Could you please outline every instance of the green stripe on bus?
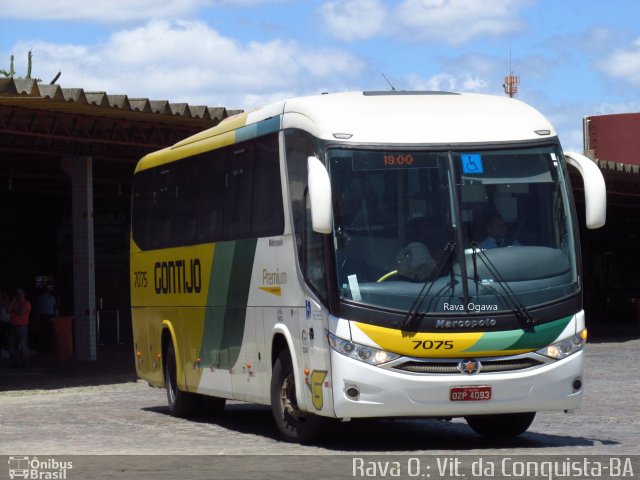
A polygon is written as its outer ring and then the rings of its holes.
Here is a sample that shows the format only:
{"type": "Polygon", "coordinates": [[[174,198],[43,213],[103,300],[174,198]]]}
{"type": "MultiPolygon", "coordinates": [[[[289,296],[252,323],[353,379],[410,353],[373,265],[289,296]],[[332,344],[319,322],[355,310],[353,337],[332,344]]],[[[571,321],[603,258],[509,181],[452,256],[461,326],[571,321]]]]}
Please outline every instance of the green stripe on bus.
{"type": "Polygon", "coordinates": [[[517,329],[519,330],[514,330],[495,332],[485,332],[481,338],[480,338],[475,344],[463,351],[469,353],[491,351],[497,351],[508,350],[508,347],[518,340],[523,333],[523,330],[517,329]]]}
{"type": "Polygon", "coordinates": [[[229,367],[233,366],[239,358],[245,326],[248,299],[257,243],[257,239],[237,240],[233,260],[233,265],[229,282],[229,290],[227,300],[227,307],[225,318],[225,333],[228,347],[229,361],[229,367]]]}
{"type": "Polygon", "coordinates": [[[230,368],[235,364],[239,355],[244,329],[249,291],[257,241],[255,238],[245,240],[216,243],[214,252],[212,270],[205,312],[205,321],[200,355],[203,367],[230,368]]]}
{"type": "Polygon", "coordinates": [[[536,350],[554,342],[566,327],[573,317],[570,316],[525,330],[520,329],[500,332],[485,332],[479,341],[465,351],[469,353],[485,351],[524,350],[536,350]]]}
{"type": "Polygon", "coordinates": [[[232,267],[234,253],[236,242],[222,242],[215,244],[206,305],[204,327],[200,356],[202,360],[202,365],[207,367],[222,368],[228,364],[228,349],[226,344],[224,331],[226,306],[229,286],[229,279],[232,267]]]}
{"type": "Polygon", "coordinates": [[[528,349],[535,350],[549,345],[558,339],[559,336],[571,321],[574,316],[569,316],[564,318],[551,322],[535,326],[524,331],[522,336],[513,344],[508,348],[513,350],[528,349]]]}

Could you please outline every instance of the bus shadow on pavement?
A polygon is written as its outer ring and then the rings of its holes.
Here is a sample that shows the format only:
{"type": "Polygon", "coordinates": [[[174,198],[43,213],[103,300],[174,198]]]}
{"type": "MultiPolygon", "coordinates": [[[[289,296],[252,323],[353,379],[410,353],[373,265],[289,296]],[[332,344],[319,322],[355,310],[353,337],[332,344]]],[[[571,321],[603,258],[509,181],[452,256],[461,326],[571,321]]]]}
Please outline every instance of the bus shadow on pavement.
{"type": "MultiPolygon", "coordinates": [[[[206,411],[197,416],[191,417],[184,420],[203,425],[209,424],[218,426],[234,432],[248,434],[257,435],[276,440],[280,439],[279,433],[272,419],[270,407],[252,404],[232,404],[226,406],[223,412],[215,415],[209,414],[206,411]]],[[[167,406],[152,407],[144,408],[142,410],[169,416],[171,415],[167,406]]]]}
{"type": "Polygon", "coordinates": [[[345,451],[366,451],[375,452],[388,451],[445,450],[455,452],[485,449],[530,449],[532,454],[539,449],[558,447],[586,447],[604,444],[607,440],[594,440],[579,436],[559,435],[536,432],[534,427],[520,436],[504,439],[495,439],[480,437],[471,430],[464,421],[445,421],[433,419],[398,419],[394,420],[357,420],[336,425],[336,434],[325,441],[322,447],[345,451]]]}
{"type": "Polygon", "coordinates": [[[0,362],[0,392],[9,391],[36,390],[56,390],[65,388],[116,384],[137,381],[132,349],[127,346],[105,348],[99,347],[97,361],[75,361],[61,362],[46,356],[38,356],[32,359],[27,367],[19,368],[12,368],[8,360],[0,362]]]}
{"type": "MultiPolygon", "coordinates": [[[[478,436],[463,422],[432,419],[358,419],[346,422],[329,421],[324,437],[311,445],[337,451],[380,452],[404,452],[428,450],[447,450],[460,452],[483,449],[517,448],[531,450],[532,454],[541,449],[559,447],[584,447],[619,444],[619,442],[603,439],[592,439],[579,436],[561,435],[536,432],[535,428],[517,437],[506,439],[489,439],[478,436]]],[[[271,416],[270,407],[248,404],[228,404],[223,413],[216,416],[204,415],[187,420],[202,425],[210,424],[238,433],[257,435],[274,440],[280,440],[280,436],[271,416]]],[[[170,416],[168,407],[158,406],[142,410],[170,416]]]]}

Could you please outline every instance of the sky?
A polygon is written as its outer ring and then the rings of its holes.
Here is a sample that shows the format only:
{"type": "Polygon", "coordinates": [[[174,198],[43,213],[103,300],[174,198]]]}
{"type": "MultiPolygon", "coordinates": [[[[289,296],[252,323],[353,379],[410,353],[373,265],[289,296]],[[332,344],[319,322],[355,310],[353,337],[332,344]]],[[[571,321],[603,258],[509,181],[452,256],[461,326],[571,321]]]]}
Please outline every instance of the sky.
{"type": "Polygon", "coordinates": [[[541,111],[554,125],[566,150],[582,151],[582,118],[587,115],[640,112],[640,0],[198,0],[0,0],[0,69],[9,70],[10,56],[15,55],[16,77],[27,73],[27,51],[33,51],[32,76],[49,83],[60,70],[59,86],[197,105],[249,110],[274,101],[302,95],[355,90],[388,90],[392,84],[397,90],[442,90],[503,95],[504,76],[512,72],[520,77],[518,98],[541,111]]]}

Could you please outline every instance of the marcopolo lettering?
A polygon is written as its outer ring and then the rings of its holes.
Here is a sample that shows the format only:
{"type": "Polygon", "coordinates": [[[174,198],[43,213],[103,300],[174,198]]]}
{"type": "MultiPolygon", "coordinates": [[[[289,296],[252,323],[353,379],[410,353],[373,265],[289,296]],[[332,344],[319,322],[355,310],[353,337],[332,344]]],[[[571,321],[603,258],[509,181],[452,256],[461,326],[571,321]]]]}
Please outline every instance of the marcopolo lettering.
{"type": "Polygon", "coordinates": [[[496,319],[490,318],[485,319],[470,319],[448,320],[440,319],[436,321],[436,328],[472,328],[491,327],[495,327],[497,323],[496,319]]]}
{"type": "Polygon", "coordinates": [[[163,294],[200,293],[202,284],[200,259],[195,259],[183,260],[185,259],[156,262],[154,266],[154,284],[156,294],[163,294]]]}

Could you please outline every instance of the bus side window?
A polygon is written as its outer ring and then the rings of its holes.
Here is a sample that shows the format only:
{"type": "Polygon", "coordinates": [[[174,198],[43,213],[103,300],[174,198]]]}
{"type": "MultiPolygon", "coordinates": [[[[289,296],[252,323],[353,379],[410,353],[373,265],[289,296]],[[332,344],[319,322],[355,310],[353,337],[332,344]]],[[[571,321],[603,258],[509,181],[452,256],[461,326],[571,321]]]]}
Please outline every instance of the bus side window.
{"type": "Polygon", "coordinates": [[[305,241],[304,256],[304,274],[308,282],[314,289],[321,299],[326,300],[327,296],[326,275],[325,268],[323,242],[323,235],[313,231],[311,221],[308,193],[305,195],[306,203],[306,213],[304,243],[305,241]]]}
{"type": "Polygon", "coordinates": [[[231,154],[226,174],[226,188],[224,218],[224,238],[241,238],[249,236],[251,231],[253,187],[253,145],[247,144],[236,148],[231,154]]]}
{"type": "Polygon", "coordinates": [[[218,240],[222,238],[223,228],[223,216],[225,201],[226,165],[224,152],[219,151],[210,152],[203,156],[200,164],[199,187],[198,192],[199,198],[197,214],[197,241],[201,243],[218,240]]]}
{"type": "Polygon", "coordinates": [[[173,204],[175,200],[176,186],[172,179],[174,175],[171,168],[164,168],[156,173],[156,187],[154,193],[154,201],[152,215],[151,246],[155,248],[162,248],[171,244],[172,228],[172,220],[171,215],[173,204]]]}
{"type": "Polygon", "coordinates": [[[293,225],[292,225],[295,238],[299,263],[302,269],[304,254],[303,239],[304,235],[305,215],[305,192],[307,180],[307,158],[316,154],[317,148],[316,141],[309,133],[299,130],[293,129],[285,130],[286,161],[293,225]]]}
{"type": "Polygon", "coordinates": [[[133,232],[132,230],[133,239],[140,248],[144,249],[148,248],[151,236],[151,230],[152,212],[154,200],[154,170],[147,170],[139,173],[134,176],[133,183],[132,206],[132,212],[133,220],[132,224],[133,232]]]}
{"type": "Polygon", "coordinates": [[[282,198],[278,150],[278,135],[270,135],[256,139],[255,160],[253,164],[253,173],[252,232],[254,236],[279,235],[284,231],[284,214],[282,198]]]}
{"type": "Polygon", "coordinates": [[[199,174],[198,164],[191,160],[185,160],[176,165],[175,178],[175,199],[172,211],[172,243],[177,245],[194,243],[196,236],[196,229],[198,198],[198,180],[199,174]]]}

